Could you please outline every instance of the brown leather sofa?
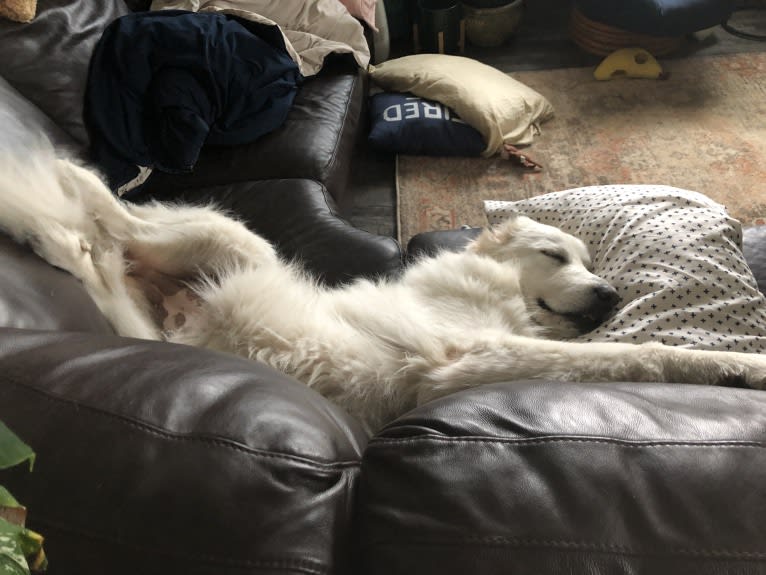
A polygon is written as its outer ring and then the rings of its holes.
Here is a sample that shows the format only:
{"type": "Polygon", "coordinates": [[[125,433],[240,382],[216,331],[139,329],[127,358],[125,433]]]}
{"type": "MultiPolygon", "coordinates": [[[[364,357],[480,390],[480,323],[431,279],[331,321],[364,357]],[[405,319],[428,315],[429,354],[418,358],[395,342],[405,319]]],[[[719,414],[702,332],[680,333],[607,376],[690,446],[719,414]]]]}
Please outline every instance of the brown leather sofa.
{"type": "MultiPolygon", "coordinates": [[[[39,453],[33,473],[19,469],[0,471],[0,479],[30,508],[29,525],[45,534],[52,574],[392,574],[623,574],[766,574],[766,394],[759,391],[674,384],[587,384],[517,381],[480,387],[421,406],[368,439],[352,417],[298,382],[259,363],[206,350],[116,337],[77,281],[4,237],[0,244],[0,417],[39,453]]],[[[763,287],[766,232],[754,228],[745,233],[745,249],[763,287]]],[[[456,241],[453,235],[437,238],[440,244],[456,241]]],[[[421,247],[435,238],[419,238],[421,247]]]]}
{"type": "MultiPolygon", "coordinates": [[[[26,248],[0,236],[0,415],[38,454],[34,469],[1,470],[0,479],[29,509],[29,525],[45,534],[51,574],[147,575],[177,573],[193,575],[457,574],[766,574],[766,394],[756,391],[687,385],[573,384],[550,382],[508,382],[467,391],[421,406],[369,438],[352,417],[293,379],[256,362],[201,349],[117,337],[76,279],[40,260],[26,248]]],[[[259,231],[276,240],[285,254],[298,254],[333,281],[368,272],[398,269],[398,254],[390,242],[355,231],[335,215],[334,183],[308,171],[298,181],[273,173],[260,181],[250,172],[234,183],[222,167],[218,184],[212,178],[199,188],[190,179],[176,191],[193,199],[215,192],[259,231]]],[[[0,101],[32,126],[40,126],[72,147],[71,128],[43,113],[8,82],[0,83],[0,101]]],[[[766,232],[757,227],[745,233],[745,251],[762,288],[766,285],[766,232]]],[[[71,12],[67,0],[40,0],[40,6],[73,23],[88,23],[104,13],[103,4],[71,12]]],[[[409,251],[430,250],[436,245],[460,249],[471,231],[420,236],[409,251]]],[[[0,44],[9,52],[7,28],[1,29],[0,44]]]]}

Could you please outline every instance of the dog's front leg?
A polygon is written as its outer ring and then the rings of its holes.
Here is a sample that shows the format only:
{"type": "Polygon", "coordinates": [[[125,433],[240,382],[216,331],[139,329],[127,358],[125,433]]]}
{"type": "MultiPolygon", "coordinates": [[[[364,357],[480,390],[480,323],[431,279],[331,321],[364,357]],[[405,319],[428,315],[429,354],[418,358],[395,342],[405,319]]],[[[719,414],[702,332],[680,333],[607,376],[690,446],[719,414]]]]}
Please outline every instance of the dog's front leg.
{"type": "Polygon", "coordinates": [[[544,379],[564,381],[601,382],[659,382],[738,386],[766,389],[766,355],[694,350],[651,343],[638,345],[615,343],[598,344],[565,342],[510,336],[503,341],[482,341],[462,350],[456,359],[431,370],[420,384],[418,403],[481,384],[527,379],[544,379]]]}

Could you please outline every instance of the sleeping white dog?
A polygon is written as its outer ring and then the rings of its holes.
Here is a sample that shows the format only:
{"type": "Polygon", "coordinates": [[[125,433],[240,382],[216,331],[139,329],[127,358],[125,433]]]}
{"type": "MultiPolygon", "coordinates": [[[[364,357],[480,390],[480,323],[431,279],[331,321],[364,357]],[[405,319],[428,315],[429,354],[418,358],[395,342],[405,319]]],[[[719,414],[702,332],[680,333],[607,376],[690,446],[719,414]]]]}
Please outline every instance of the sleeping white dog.
{"type": "Polygon", "coordinates": [[[208,207],[125,204],[116,199],[93,172],[55,156],[43,146],[23,160],[8,154],[0,160],[0,226],[19,241],[28,243],[43,258],[77,276],[119,334],[130,337],[160,339],[235,353],[266,363],[297,378],[357,416],[371,432],[420,403],[475,385],[529,378],[600,382],[627,381],[743,385],[761,389],[766,385],[766,356],[694,350],[652,344],[578,343],[562,341],[594,327],[612,312],[619,299],[614,289],[591,272],[588,251],[580,239],[519,215],[496,229],[485,231],[461,253],[444,253],[415,262],[399,278],[356,282],[338,289],[320,286],[293,264],[281,260],[271,245],[240,223],[208,207]],[[157,316],[157,293],[177,293],[162,304],[176,303],[169,324],[157,316]]]}

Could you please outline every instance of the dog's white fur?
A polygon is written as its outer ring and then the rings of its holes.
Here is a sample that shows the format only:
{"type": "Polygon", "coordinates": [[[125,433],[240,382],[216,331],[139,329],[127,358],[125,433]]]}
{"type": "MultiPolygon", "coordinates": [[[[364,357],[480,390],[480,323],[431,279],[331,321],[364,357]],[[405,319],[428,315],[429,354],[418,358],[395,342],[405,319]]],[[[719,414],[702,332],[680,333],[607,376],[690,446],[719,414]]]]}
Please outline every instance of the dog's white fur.
{"type": "Polygon", "coordinates": [[[29,243],[40,256],[78,277],[119,334],[130,337],[161,339],[236,353],[268,364],[300,380],[350,411],[371,431],[420,403],[479,384],[530,378],[601,382],[628,381],[717,384],[742,383],[761,389],[766,382],[766,356],[693,350],[650,344],[584,344],[559,340],[578,332],[574,325],[579,315],[604,316],[593,291],[612,289],[588,270],[590,263],[586,247],[575,237],[520,216],[497,229],[485,232],[462,253],[444,253],[415,262],[398,280],[358,281],[340,289],[319,286],[296,266],[281,260],[271,245],[238,222],[208,207],[127,204],[117,201],[93,172],[56,157],[44,145],[22,160],[15,154],[0,158],[0,226],[19,241],[29,243]],[[197,312],[178,331],[164,334],[152,319],[142,285],[128,271],[137,266],[188,280],[203,302],[197,312]]]}

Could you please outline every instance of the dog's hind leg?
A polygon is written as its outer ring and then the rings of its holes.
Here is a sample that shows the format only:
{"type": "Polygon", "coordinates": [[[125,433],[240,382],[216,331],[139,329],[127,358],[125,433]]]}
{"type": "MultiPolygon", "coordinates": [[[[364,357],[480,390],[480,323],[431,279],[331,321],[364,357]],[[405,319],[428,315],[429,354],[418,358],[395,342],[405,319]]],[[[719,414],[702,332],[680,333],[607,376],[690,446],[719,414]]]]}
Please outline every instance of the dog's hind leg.
{"type": "Polygon", "coordinates": [[[215,274],[222,270],[244,267],[253,267],[277,261],[276,251],[267,241],[249,230],[240,222],[210,207],[154,203],[140,205],[124,203],[116,198],[93,172],[65,160],[58,160],[57,165],[62,187],[68,195],[81,201],[92,221],[101,228],[104,234],[124,244],[129,257],[138,260],[142,265],[171,276],[186,277],[200,273],[215,274]]]}
{"type": "Polygon", "coordinates": [[[80,277],[94,301],[117,333],[123,336],[144,339],[162,339],[161,330],[152,318],[148,304],[145,299],[130,291],[126,278],[127,265],[121,248],[93,250],[91,254],[93,263],[92,272],[88,277],[80,277]]]}
{"type": "Polygon", "coordinates": [[[117,333],[124,336],[145,339],[160,339],[160,331],[152,320],[148,310],[141,306],[140,301],[130,295],[125,279],[126,264],[121,247],[117,245],[90,244],[84,237],[58,224],[50,223],[45,232],[33,235],[28,240],[34,251],[49,263],[67,271],[80,280],[91,297],[117,333]]]}
{"type": "Polygon", "coordinates": [[[0,227],[20,242],[29,244],[45,259],[79,278],[110,321],[121,335],[158,338],[145,296],[135,289],[136,281],[125,277],[131,266],[152,268],[164,274],[185,280],[201,275],[209,278],[234,269],[250,268],[278,260],[275,250],[267,241],[252,233],[242,224],[211,209],[161,205],[133,206],[117,199],[95,173],[68,160],[56,158],[53,150],[42,143],[40,149],[31,150],[28,155],[12,154],[0,156],[0,227]]]}
{"type": "Polygon", "coordinates": [[[502,341],[484,340],[468,348],[464,347],[454,360],[429,370],[418,384],[418,403],[481,384],[528,379],[545,379],[563,381],[602,382],[662,382],[751,387],[757,389],[766,389],[766,356],[757,354],[694,350],[651,343],[638,345],[618,343],[581,343],[544,340],[518,336],[507,336],[502,341]]]}
{"type": "Polygon", "coordinates": [[[266,240],[248,229],[244,224],[210,207],[198,207],[153,203],[155,204],[129,206],[130,213],[146,223],[129,241],[130,256],[140,260],[142,264],[168,275],[184,277],[201,273],[205,275],[217,275],[228,270],[259,267],[264,265],[277,263],[279,259],[273,246],[266,240]]]}
{"type": "MultiPolygon", "coordinates": [[[[141,313],[142,325],[160,326],[168,330],[173,321],[167,319],[169,315],[183,317],[187,310],[173,308],[180,300],[169,296],[185,287],[216,284],[222,276],[243,269],[250,269],[279,261],[276,252],[268,242],[250,231],[241,223],[211,208],[157,203],[139,205],[122,202],[114,197],[95,174],[75,164],[60,160],[57,164],[62,187],[65,193],[84,206],[98,240],[93,246],[118,245],[129,266],[122,269],[128,276],[126,280],[117,283],[117,273],[109,275],[113,292],[123,294],[124,300],[141,313]],[[174,286],[172,293],[166,288],[174,286]]],[[[100,298],[94,289],[93,296],[111,319],[114,308],[109,299],[113,294],[102,288],[100,298]]],[[[147,330],[136,324],[117,329],[124,335],[146,337],[147,330]]],[[[187,290],[189,302],[194,297],[187,290]]],[[[158,333],[153,329],[149,332],[154,336],[158,333]]]]}

